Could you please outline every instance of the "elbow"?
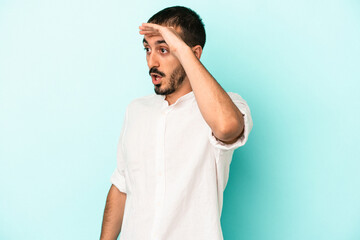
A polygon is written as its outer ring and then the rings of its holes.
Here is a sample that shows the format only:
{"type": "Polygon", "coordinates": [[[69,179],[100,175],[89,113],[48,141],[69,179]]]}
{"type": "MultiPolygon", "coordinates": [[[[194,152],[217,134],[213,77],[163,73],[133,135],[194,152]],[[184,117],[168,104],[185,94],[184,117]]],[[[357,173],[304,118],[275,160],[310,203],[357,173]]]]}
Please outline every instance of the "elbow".
{"type": "Polygon", "coordinates": [[[243,116],[242,116],[238,118],[228,119],[222,123],[218,130],[215,134],[218,139],[224,142],[234,142],[243,134],[244,130],[244,121],[243,116]]]}

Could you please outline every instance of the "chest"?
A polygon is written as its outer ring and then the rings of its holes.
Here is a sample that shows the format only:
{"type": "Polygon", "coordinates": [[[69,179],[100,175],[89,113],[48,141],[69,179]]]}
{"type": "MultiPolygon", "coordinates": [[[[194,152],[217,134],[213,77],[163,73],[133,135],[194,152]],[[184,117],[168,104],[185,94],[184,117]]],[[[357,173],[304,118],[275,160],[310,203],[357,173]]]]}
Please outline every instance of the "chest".
{"type": "Polygon", "coordinates": [[[125,158],[132,163],[142,161],[142,159],[153,159],[162,156],[176,156],[178,157],[185,156],[190,152],[195,153],[207,147],[208,141],[208,135],[210,130],[197,107],[184,107],[179,109],[173,108],[168,108],[156,110],[142,109],[138,112],[134,112],[129,115],[127,127],[123,141],[125,153],[125,158]]]}

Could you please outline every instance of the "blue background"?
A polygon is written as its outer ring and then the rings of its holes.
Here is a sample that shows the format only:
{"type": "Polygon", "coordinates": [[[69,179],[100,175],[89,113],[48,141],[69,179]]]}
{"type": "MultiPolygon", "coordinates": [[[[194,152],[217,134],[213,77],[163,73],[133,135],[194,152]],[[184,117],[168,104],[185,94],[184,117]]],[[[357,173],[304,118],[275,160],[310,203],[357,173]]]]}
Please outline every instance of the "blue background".
{"type": "Polygon", "coordinates": [[[226,90],[239,93],[248,103],[252,112],[254,127],[247,144],[236,151],[232,162],[229,182],[225,192],[222,225],[225,239],[270,240],[355,240],[360,239],[360,161],[359,143],[360,17],[360,2],[355,0],[251,1],[238,0],[210,1],[123,1],[37,0],[30,1],[12,0],[0,0],[0,239],[95,239],[99,237],[106,195],[110,186],[110,177],[116,165],[116,148],[126,105],[134,98],[153,93],[138,26],[160,9],[174,5],[184,5],[192,8],[200,14],[206,26],[208,39],[202,58],[203,63],[226,90]]]}

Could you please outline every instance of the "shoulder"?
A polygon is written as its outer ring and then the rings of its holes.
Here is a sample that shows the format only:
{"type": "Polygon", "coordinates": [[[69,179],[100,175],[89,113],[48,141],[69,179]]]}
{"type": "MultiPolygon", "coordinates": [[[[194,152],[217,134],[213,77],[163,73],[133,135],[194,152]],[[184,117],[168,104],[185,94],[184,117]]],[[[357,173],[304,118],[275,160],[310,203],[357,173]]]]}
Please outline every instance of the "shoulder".
{"type": "Polygon", "coordinates": [[[128,106],[128,109],[136,108],[141,107],[139,108],[146,107],[150,107],[156,105],[156,103],[157,103],[161,102],[162,98],[163,97],[155,94],[150,94],[152,95],[149,95],[137,98],[131,101],[128,106]]]}
{"type": "Polygon", "coordinates": [[[244,114],[250,115],[250,111],[249,107],[247,103],[239,94],[231,92],[227,92],[234,104],[238,107],[240,111],[244,114]]]}
{"type": "Polygon", "coordinates": [[[232,101],[236,102],[234,101],[239,102],[243,102],[247,103],[246,102],[238,93],[228,92],[227,93],[232,100],[232,101]]]}

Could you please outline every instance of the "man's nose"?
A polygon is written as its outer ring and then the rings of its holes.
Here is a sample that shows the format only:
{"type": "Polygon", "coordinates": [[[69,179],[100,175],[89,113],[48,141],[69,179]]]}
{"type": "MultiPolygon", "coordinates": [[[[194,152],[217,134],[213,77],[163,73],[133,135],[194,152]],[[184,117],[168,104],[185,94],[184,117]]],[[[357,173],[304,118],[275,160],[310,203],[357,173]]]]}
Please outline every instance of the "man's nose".
{"type": "Polygon", "coordinates": [[[153,68],[154,67],[159,67],[159,63],[158,58],[156,55],[157,54],[151,53],[148,56],[148,57],[147,61],[149,69],[153,68]]]}

